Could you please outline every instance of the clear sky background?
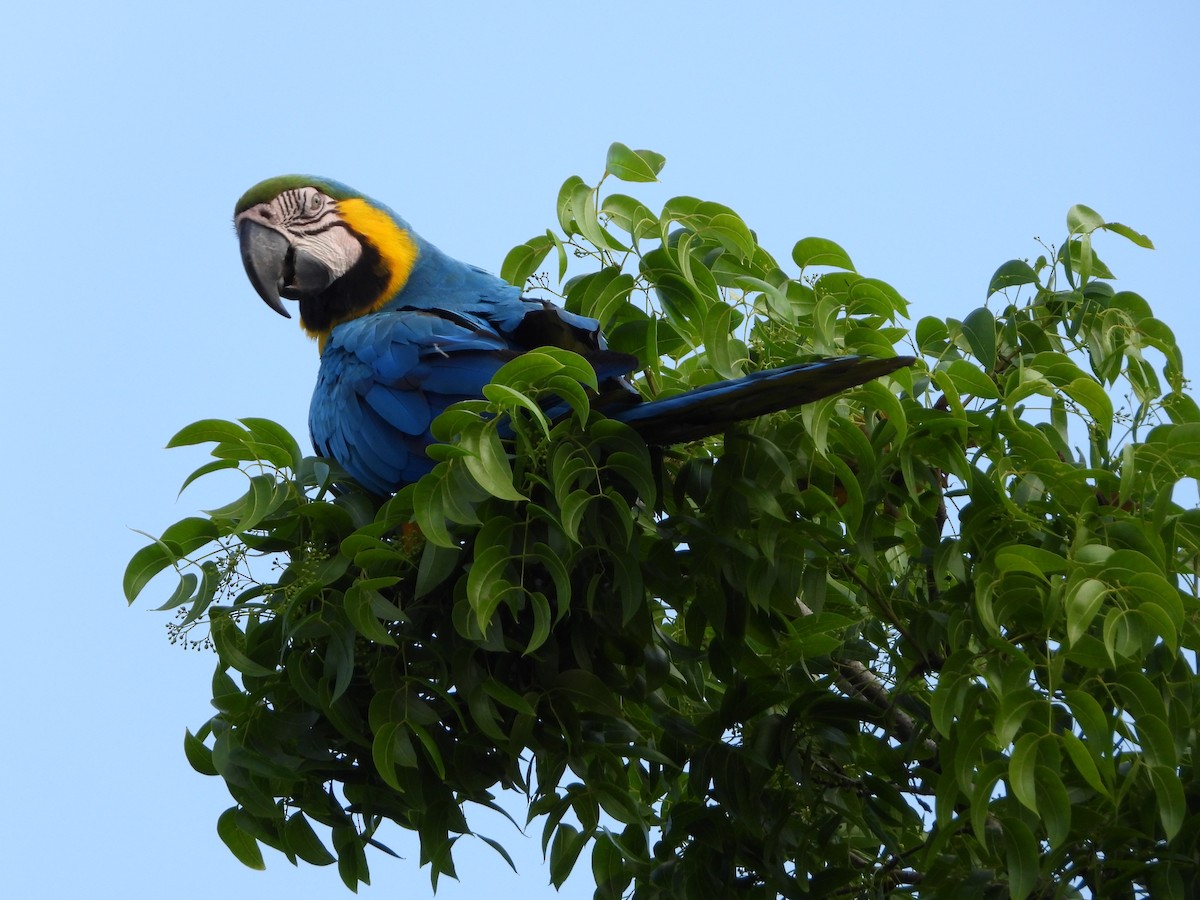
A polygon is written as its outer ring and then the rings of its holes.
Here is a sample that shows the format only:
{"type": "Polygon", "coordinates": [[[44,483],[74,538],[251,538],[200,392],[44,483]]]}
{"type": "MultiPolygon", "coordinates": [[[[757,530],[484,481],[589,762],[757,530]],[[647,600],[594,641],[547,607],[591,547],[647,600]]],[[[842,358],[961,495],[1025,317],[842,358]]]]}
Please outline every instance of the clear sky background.
{"type": "MultiPolygon", "coordinates": [[[[911,301],[913,315],[962,316],[983,303],[988,279],[1002,261],[1040,253],[1035,237],[1061,242],[1067,207],[1079,202],[1151,236],[1158,249],[1144,252],[1114,236],[1097,237],[1097,253],[1175,329],[1192,368],[1200,358],[1195,278],[1200,211],[1197,140],[1200,117],[1200,4],[1166,3],[636,3],[211,2],[184,6],[168,3],[15,3],[5,10],[0,75],[4,350],[5,420],[0,448],[4,529],[2,766],[5,798],[0,893],[10,897],[326,897],[346,895],[334,869],[296,868],[268,849],[266,873],[242,868],[218,841],[214,822],[230,801],[221,781],[192,773],[182,754],[183,731],[206,721],[213,657],[169,646],[155,595],[127,609],[119,589],[125,561],[150,532],[232,495],[198,486],[176,500],[177,488],[205,452],[161,449],[175,430],[202,417],[269,416],[303,437],[317,361],[314,345],[260,302],[243,275],[230,220],[235,199],[260,178],[297,170],[336,177],[388,203],[444,251],[497,271],[507,249],[553,225],[556,189],[572,173],[595,183],[612,140],[665,153],[664,184],[642,194],[653,202],[686,193],[732,205],[782,262],[796,239],[813,234],[841,242],[863,273],[889,282],[911,301]]],[[[438,897],[552,897],[534,825],[526,839],[500,820],[479,818],[479,829],[509,846],[522,872],[515,877],[482,842],[459,842],[460,883],[443,881],[438,897]]],[[[371,897],[430,896],[414,840],[389,833],[404,861],[373,854],[371,897]]],[[[586,857],[561,897],[592,896],[586,857]]]]}

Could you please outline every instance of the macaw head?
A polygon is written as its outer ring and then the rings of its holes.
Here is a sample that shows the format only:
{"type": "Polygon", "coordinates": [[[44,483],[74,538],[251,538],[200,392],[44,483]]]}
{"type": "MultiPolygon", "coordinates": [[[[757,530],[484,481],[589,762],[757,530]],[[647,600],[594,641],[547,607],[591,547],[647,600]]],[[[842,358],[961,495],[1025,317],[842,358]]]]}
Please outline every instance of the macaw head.
{"type": "Polygon", "coordinates": [[[387,209],[340,183],[310,176],[290,175],[267,179],[248,190],[236,204],[234,219],[246,272],[256,291],[274,311],[291,318],[280,298],[299,301],[301,325],[311,336],[324,339],[335,325],[382,307],[403,288],[420,253],[418,239],[405,222],[387,209]]]}

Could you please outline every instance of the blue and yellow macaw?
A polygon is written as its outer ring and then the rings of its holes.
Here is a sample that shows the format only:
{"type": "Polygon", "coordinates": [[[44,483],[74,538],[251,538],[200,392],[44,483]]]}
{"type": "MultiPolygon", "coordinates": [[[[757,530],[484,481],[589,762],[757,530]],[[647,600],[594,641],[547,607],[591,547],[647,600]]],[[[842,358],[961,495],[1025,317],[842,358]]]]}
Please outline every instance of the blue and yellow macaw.
{"type": "Polygon", "coordinates": [[[251,188],[236,204],[235,220],[244,266],[255,289],[273,310],[290,318],[280,298],[298,301],[301,327],[319,342],[321,364],[310,410],[310,432],[317,453],[335,459],[361,486],[386,496],[427,473],[434,465],[424,451],[434,441],[429,430],[433,419],[455,401],[478,397],[501,366],[524,351],[553,345],[580,353],[595,367],[601,388],[593,406],[633,427],[651,444],[668,445],[721,432],[731,423],[826,397],[911,364],[912,358],[835,358],[759,372],[661,400],[643,403],[627,377],[636,367],[636,358],[607,349],[597,320],[573,314],[551,303],[523,297],[520,289],[483,270],[446,256],[388,208],[335,181],[295,174],[269,179],[251,188]]]}

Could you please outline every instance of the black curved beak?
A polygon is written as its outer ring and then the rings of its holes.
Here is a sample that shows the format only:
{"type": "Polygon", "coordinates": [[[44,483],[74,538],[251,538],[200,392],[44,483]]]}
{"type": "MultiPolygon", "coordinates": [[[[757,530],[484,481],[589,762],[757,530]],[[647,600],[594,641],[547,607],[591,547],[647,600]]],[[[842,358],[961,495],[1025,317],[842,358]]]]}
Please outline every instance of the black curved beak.
{"type": "Polygon", "coordinates": [[[284,276],[291,248],[290,243],[284,235],[249,218],[241,218],[237,227],[243,264],[248,277],[256,291],[271,308],[284,317],[292,318],[281,302],[281,291],[289,279],[284,276]]]}

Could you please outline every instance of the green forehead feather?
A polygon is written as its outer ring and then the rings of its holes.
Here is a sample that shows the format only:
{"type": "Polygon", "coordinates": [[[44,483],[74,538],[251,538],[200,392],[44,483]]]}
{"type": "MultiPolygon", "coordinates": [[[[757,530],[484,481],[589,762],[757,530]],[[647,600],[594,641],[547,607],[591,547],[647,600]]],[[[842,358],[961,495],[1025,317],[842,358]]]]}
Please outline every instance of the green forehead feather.
{"type": "Polygon", "coordinates": [[[305,187],[315,187],[337,201],[362,196],[357,192],[337,181],[309,175],[283,175],[267,179],[250,188],[239,200],[235,208],[235,216],[249,208],[258,204],[271,201],[285,191],[305,187]]]}

